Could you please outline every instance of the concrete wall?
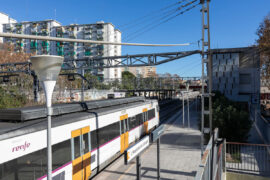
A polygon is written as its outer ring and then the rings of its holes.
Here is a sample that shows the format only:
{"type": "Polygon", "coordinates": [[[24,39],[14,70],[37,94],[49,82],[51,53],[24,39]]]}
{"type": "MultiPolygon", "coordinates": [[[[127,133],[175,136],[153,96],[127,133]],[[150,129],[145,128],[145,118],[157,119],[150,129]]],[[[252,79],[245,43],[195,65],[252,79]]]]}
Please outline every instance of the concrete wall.
{"type": "Polygon", "coordinates": [[[232,100],[245,102],[249,102],[255,99],[259,99],[260,89],[260,73],[259,69],[260,57],[258,52],[256,48],[233,48],[229,49],[219,49],[213,50],[212,61],[213,59],[213,90],[217,90],[225,94],[228,98],[232,100]]]}
{"type": "MultiPolygon", "coordinates": [[[[55,103],[74,102],[81,101],[81,91],[79,90],[72,90],[74,91],[69,92],[71,91],[58,92],[56,91],[53,93],[52,102],[55,103]]],[[[115,98],[125,97],[125,93],[123,92],[115,92],[112,90],[100,90],[92,89],[94,90],[90,90],[84,91],[84,100],[86,101],[103,99],[107,99],[109,93],[110,94],[114,94],[115,96],[115,98]]],[[[45,97],[43,92],[41,93],[40,94],[40,98],[39,102],[41,103],[45,103],[45,97]]]]}

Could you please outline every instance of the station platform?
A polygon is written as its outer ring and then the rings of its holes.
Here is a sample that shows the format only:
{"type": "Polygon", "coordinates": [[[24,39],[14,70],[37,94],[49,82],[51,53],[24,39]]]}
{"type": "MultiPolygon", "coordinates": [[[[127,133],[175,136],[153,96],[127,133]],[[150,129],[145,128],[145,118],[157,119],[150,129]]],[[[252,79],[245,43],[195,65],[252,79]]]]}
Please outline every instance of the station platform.
{"type": "MultiPolygon", "coordinates": [[[[164,123],[165,127],[165,131],[160,141],[160,171],[161,179],[166,180],[181,180],[194,179],[198,167],[200,163],[201,156],[200,149],[200,132],[198,129],[198,125],[197,121],[200,116],[200,113],[196,111],[195,105],[194,103],[190,105],[190,128],[184,128],[182,121],[182,111],[175,114],[164,123]]],[[[114,162],[105,169],[99,174],[92,179],[96,180],[136,180],[136,158],[128,165],[124,165],[124,156],[122,156],[114,162]]],[[[141,176],[143,180],[157,179],[157,146],[155,142],[150,147],[143,152],[141,156],[141,176]]],[[[188,115],[186,110],[184,115],[188,115]]],[[[187,116],[185,123],[187,126],[187,116]]]]}

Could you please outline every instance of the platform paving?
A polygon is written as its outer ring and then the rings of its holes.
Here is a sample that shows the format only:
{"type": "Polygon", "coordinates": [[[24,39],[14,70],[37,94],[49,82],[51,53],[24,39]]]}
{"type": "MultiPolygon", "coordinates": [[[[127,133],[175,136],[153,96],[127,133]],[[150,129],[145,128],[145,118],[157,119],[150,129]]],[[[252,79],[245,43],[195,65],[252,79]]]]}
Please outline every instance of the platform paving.
{"type": "MultiPolygon", "coordinates": [[[[190,122],[191,128],[183,128],[182,119],[182,112],[178,112],[165,123],[165,132],[161,139],[160,152],[161,164],[160,162],[161,174],[161,179],[165,180],[169,180],[194,179],[198,167],[200,162],[200,131],[198,130],[197,123],[200,113],[196,112],[194,104],[192,104],[190,112],[190,122]]],[[[92,179],[97,180],[136,180],[136,161],[134,160],[128,165],[124,165],[124,157],[122,156],[99,174],[92,179]]],[[[157,175],[157,147],[154,142],[141,156],[141,169],[142,179],[145,180],[156,179],[157,175]]]]}

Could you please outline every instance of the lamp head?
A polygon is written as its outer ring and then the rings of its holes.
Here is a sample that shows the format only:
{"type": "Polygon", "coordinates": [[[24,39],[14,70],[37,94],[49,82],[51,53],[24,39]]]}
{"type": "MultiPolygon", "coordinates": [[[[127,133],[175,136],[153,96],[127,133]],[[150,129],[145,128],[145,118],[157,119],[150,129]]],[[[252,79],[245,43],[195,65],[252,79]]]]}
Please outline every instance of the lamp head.
{"type": "Polygon", "coordinates": [[[56,81],[58,77],[64,58],[60,56],[42,55],[39,55],[35,56],[29,57],[33,68],[40,81],[56,81]]]}

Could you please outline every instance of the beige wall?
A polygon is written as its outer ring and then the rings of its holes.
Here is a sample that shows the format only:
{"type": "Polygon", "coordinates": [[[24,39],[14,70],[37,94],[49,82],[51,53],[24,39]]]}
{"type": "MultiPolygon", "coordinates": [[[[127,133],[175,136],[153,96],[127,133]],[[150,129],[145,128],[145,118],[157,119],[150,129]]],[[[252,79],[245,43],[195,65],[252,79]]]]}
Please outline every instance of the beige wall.
{"type": "Polygon", "coordinates": [[[137,77],[140,75],[144,78],[153,76],[153,74],[156,74],[156,67],[154,66],[146,66],[142,67],[135,67],[123,68],[123,71],[128,71],[132,73],[137,77]]]}

